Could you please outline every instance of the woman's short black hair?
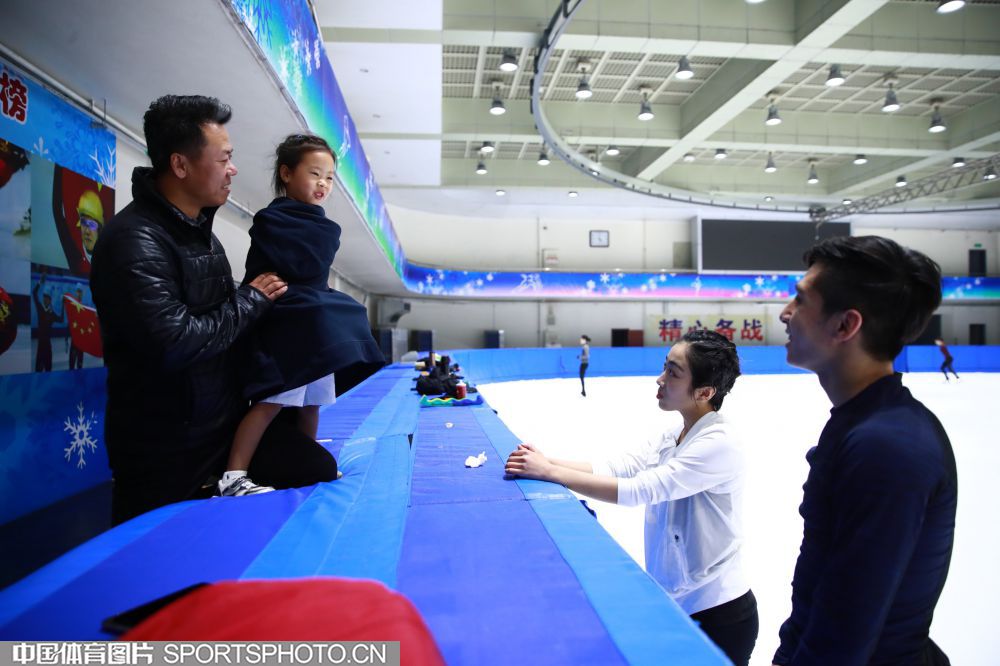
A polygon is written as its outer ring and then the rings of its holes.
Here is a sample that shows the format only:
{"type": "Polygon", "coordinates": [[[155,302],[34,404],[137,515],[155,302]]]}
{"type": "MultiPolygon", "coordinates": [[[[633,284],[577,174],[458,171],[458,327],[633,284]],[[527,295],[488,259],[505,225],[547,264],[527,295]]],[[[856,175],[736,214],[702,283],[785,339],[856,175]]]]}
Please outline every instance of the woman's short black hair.
{"type": "Polygon", "coordinates": [[[711,387],[715,389],[715,394],[709,402],[716,412],[721,408],[724,398],[731,390],[737,377],[741,374],[739,358],[734,343],[720,333],[708,330],[693,330],[684,335],[680,341],[687,343],[686,355],[692,382],[692,388],[711,387]]]}
{"type": "Polygon", "coordinates": [[[232,116],[230,106],[221,103],[217,98],[198,95],[165,95],[153,101],[143,117],[143,128],[154,175],[160,175],[169,170],[170,157],[174,152],[195,158],[207,143],[201,126],[211,123],[225,125],[232,116]]]}
{"type": "Polygon", "coordinates": [[[588,335],[584,334],[580,336],[580,337],[588,343],[592,340],[591,339],[588,335]]]}
{"type": "Polygon", "coordinates": [[[280,172],[281,166],[287,166],[291,171],[295,169],[307,153],[319,151],[328,153],[332,156],[336,169],[337,155],[327,142],[321,137],[310,134],[293,134],[286,137],[276,148],[273,178],[273,187],[275,195],[280,196],[285,194],[285,184],[281,179],[280,172]]]}

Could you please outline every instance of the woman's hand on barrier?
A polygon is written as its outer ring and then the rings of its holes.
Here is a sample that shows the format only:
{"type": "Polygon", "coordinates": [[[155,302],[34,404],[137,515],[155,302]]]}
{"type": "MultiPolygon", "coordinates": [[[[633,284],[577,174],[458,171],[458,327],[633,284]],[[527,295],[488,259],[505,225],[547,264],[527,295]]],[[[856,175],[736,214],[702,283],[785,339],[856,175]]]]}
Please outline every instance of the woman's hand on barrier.
{"type": "Polygon", "coordinates": [[[505,467],[505,474],[513,476],[543,480],[551,480],[555,467],[541,452],[523,444],[509,455],[505,467]]]}

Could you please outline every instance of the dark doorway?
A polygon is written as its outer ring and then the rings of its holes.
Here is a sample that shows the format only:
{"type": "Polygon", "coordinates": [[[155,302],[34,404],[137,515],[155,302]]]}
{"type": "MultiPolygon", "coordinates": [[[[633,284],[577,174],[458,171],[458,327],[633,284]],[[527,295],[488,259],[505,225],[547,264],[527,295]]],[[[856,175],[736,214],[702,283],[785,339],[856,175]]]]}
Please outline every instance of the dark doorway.
{"type": "Polygon", "coordinates": [[[975,323],[977,324],[969,324],[969,345],[977,345],[981,346],[986,344],[986,324],[975,323]]]}
{"type": "Polygon", "coordinates": [[[969,249],[969,277],[984,277],[987,275],[986,249],[969,249]]]}

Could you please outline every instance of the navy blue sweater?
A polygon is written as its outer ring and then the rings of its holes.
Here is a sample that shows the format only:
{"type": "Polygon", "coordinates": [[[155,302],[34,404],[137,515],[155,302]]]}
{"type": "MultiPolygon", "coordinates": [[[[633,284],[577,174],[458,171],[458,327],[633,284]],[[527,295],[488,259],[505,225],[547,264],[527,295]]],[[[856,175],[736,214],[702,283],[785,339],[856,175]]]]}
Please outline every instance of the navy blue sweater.
{"type": "Polygon", "coordinates": [[[933,611],[945,583],[952,550],[957,500],[957,473],[951,445],[938,419],[909,393],[898,374],[879,379],[845,404],[833,409],[817,445],[806,454],[810,467],[800,511],[804,521],[804,534],[792,585],[792,614],[779,630],[781,643],[774,657],[775,664],[808,665],[923,664],[924,652],[930,649],[929,632],[933,611]]]}

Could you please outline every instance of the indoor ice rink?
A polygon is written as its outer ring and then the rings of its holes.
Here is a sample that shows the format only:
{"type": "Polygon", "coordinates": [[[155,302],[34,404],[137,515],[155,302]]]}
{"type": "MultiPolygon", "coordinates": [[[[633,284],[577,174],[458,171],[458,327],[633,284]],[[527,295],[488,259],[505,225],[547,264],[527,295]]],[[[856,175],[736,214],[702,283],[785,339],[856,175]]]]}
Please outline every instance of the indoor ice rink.
{"type": "MultiPolygon", "coordinates": [[[[777,630],[790,611],[790,581],[801,538],[802,520],[797,511],[807,470],[805,452],[816,443],[830,405],[813,375],[743,375],[723,406],[723,415],[740,425],[748,451],[748,480],[745,497],[746,565],[759,606],[761,634],[751,664],[769,664],[777,641],[777,630]]],[[[948,581],[934,617],[931,633],[955,664],[988,665],[1000,647],[1000,642],[988,618],[970,618],[966,612],[971,599],[1000,592],[1000,579],[978,573],[990,569],[1000,543],[994,530],[967,527],[991,522],[993,500],[990,470],[1000,464],[1000,455],[991,435],[1000,424],[994,410],[983,409],[982,399],[1000,390],[1000,378],[994,373],[968,373],[958,381],[946,382],[939,373],[909,373],[903,383],[940,418],[954,446],[961,486],[955,546],[948,581]]],[[[520,439],[537,444],[545,453],[558,458],[600,460],[655,432],[676,426],[678,415],[659,411],[655,402],[655,376],[594,378],[587,382],[588,397],[580,397],[576,378],[496,383],[481,387],[486,398],[520,439]]],[[[644,559],[642,536],[643,510],[588,500],[602,525],[640,565],[644,559]]]]}
{"type": "MultiPolygon", "coordinates": [[[[995,527],[1000,338],[1000,3],[993,0],[409,0],[33,0],[0,2],[0,661],[76,663],[105,648],[109,659],[149,641],[196,641],[219,664],[221,652],[288,641],[326,646],[300,663],[321,663],[346,641],[390,654],[378,663],[467,666],[561,664],[906,664],[986,666],[1000,651],[987,603],[1000,594],[995,527]],[[646,568],[642,510],[584,497],[581,487],[610,500],[666,491],[608,478],[504,474],[525,461],[523,441],[561,460],[601,461],[707,413],[704,386],[657,395],[656,376],[672,346],[691,333],[714,340],[716,371],[738,354],[743,370],[721,412],[741,437],[746,460],[742,539],[731,538],[754,597],[728,560],[687,568],[724,534],[690,518],[688,538],[657,531],[678,561],[646,568]],[[939,432],[907,418],[891,424],[913,436],[909,451],[896,438],[823,468],[855,440],[824,447],[814,469],[806,460],[837,402],[895,383],[889,361],[903,383],[943,424],[957,461],[957,485],[939,432]],[[839,473],[872,473],[866,455],[878,457],[894,493],[821,496],[839,473]],[[890,570],[866,565],[907,541],[893,538],[917,522],[921,541],[890,570]],[[805,629],[778,634],[792,610],[792,574],[811,524],[795,612],[805,629]],[[828,560],[848,550],[859,562],[839,579],[828,560]],[[855,512],[837,528],[872,538],[827,538],[845,506],[855,512]],[[927,487],[934,491],[918,510],[895,498],[927,487]],[[803,255],[816,245],[842,249],[808,267],[803,255]],[[890,595],[851,588],[906,579],[890,595]],[[670,585],[676,575],[706,583],[694,593],[670,585]],[[745,655],[755,610],[760,622],[752,657],[745,655]],[[895,474],[897,458],[926,472],[895,474]]],[[[707,520],[728,529],[732,509],[709,490],[652,504],[664,521],[694,516],[676,507],[719,501],[707,520]]],[[[890,427],[880,406],[865,417],[866,427],[890,427]]],[[[895,386],[892,400],[922,414],[895,386]]]]}

